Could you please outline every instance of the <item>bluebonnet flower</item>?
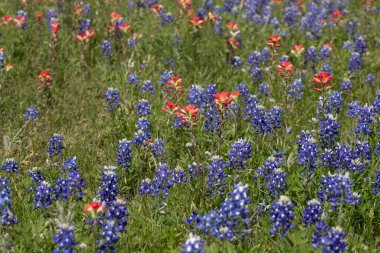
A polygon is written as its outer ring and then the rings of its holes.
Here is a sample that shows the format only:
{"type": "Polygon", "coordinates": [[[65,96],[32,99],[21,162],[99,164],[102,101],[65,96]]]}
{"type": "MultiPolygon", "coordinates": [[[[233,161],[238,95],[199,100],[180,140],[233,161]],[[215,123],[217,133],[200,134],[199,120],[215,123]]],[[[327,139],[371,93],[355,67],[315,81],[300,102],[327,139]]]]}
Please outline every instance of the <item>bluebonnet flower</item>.
{"type": "MultiPolygon", "coordinates": [[[[220,16],[219,15],[217,19],[214,23],[212,27],[213,30],[216,34],[221,35],[223,34],[223,26],[222,28],[223,22],[223,18],[220,16]]],[[[215,11],[214,13],[216,14],[215,11]]]]}
{"type": "Polygon", "coordinates": [[[250,72],[250,74],[253,79],[253,81],[261,82],[263,77],[261,69],[258,67],[252,67],[249,72],[250,72]]]}
{"type": "Polygon", "coordinates": [[[137,131],[136,133],[135,131],[133,143],[137,145],[141,145],[146,146],[146,142],[150,139],[151,139],[151,132],[150,125],[151,125],[148,119],[143,117],[138,119],[136,127],[137,131]]]}
{"type": "Polygon", "coordinates": [[[366,77],[365,82],[369,84],[374,84],[375,82],[375,78],[376,78],[374,74],[370,74],[366,75],[366,77]]]}
{"type": "Polygon", "coordinates": [[[181,185],[183,183],[187,183],[185,182],[189,181],[189,178],[186,177],[186,173],[182,167],[178,166],[177,166],[174,171],[173,175],[173,179],[176,184],[181,185]]]}
{"type": "Polygon", "coordinates": [[[273,203],[271,207],[270,214],[270,220],[273,224],[273,228],[270,229],[270,233],[273,234],[280,232],[282,236],[286,237],[287,230],[291,230],[295,228],[291,223],[291,220],[294,219],[294,214],[292,210],[295,205],[291,201],[287,196],[280,196],[279,200],[273,203]]]}
{"type": "Polygon", "coordinates": [[[117,156],[116,163],[118,166],[122,166],[123,169],[129,168],[131,165],[131,154],[132,150],[131,145],[131,141],[124,139],[123,140],[119,140],[119,144],[117,147],[117,156]]]}
{"type": "Polygon", "coordinates": [[[39,114],[39,112],[35,106],[30,107],[26,108],[24,115],[23,113],[23,117],[24,117],[26,121],[31,121],[36,122],[37,118],[37,117],[39,114]]]}
{"type": "Polygon", "coordinates": [[[287,183],[286,185],[285,179],[287,176],[283,169],[279,168],[276,168],[270,173],[266,179],[267,183],[267,189],[269,194],[272,195],[277,195],[285,191],[286,189],[287,183]]]}
{"type": "Polygon", "coordinates": [[[128,75],[126,83],[128,84],[132,84],[136,87],[137,87],[139,83],[139,79],[137,75],[133,73],[128,75]]]}
{"type": "Polygon", "coordinates": [[[294,25],[297,21],[297,7],[294,3],[293,5],[284,8],[283,15],[284,23],[288,24],[290,26],[294,25]]]}
{"type": "Polygon", "coordinates": [[[348,67],[350,71],[351,72],[358,71],[361,69],[362,59],[362,55],[356,52],[352,52],[350,55],[349,64],[348,62],[348,67]]]}
{"type": "Polygon", "coordinates": [[[145,116],[151,114],[151,110],[150,105],[148,100],[142,99],[140,100],[139,100],[137,105],[136,106],[137,115],[143,115],[145,116]]]}
{"type": "Polygon", "coordinates": [[[300,138],[296,142],[299,148],[298,154],[297,157],[297,164],[304,167],[308,172],[313,173],[318,165],[319,165],[317,159],[318,161],[319,154],[320,152],[318,148],[319,146],[316,139],[309,133],[311,132],[306,132],[302,131],[300,134],[300,138]]]}
{"type": "Polygon", "coordinates": [[[331,51],[331,47],[324,45],[323,44],[319,52],[319,59],[325,61],[327,61],[329,58],[330,54],[332,50],[331,51]]]}
{"type": "Polygon", "coordinates": [[[227,178],[227,174],[225,172],[226,165],[224,163],[222,158],[218,156],[212,156],[210,160],[210,165],[206,166],[207,174],[206,183],[207,181],[207,188],[209,191],[211,195],[217,194],[218,191],[222,196],[224,193],[224,189],[226,185],[225,178],[227,178]]]}
{"type": "Polygon", "coordinates": [[[101,229],[102,229],[98,234],[101,239],[96,241],[96,242],[99,246],[98,253],[115,252],[116,252],[116,249],[114,245],[118,242],[119,238],[119,236],[117,233],[117,225],[115,221],[113,220],[101,220],[100,223],[101,229]]]}
{"type": "Polygon", "coordinates": [[[225,199],[225,200],[221,205],[219,209],[212,210],[204,215],[202,217],[195,212],[190,218],[186,220],[187,224],[194,222],[197,229],[201,231],[206,235],[210,234],[219,239],[234,240],[243,235],[250,232],[249,225],[250,222],[249,217],[249,210],[247,207],[250,202],[248,195],[248,186],[240,183],[234,185],[234,190],[230,193],[230,197],[225,199]]]}
{"type": "Polygon", "coordinates": [[[154,84],[153,82],[149,80],[145,80],[144,82],[143,80],[143,85],[141,87],[141,92],[145,93],[146,92],[148,91],[149,92],[152,94],[154,94],[154,84]]]}
{"type": "Polygon", "coordinates": [[[182,244],[182,248],[181,253],[204,253],[206,252],[202,249],[204,244],[204,243],[199,236],[195,235],[192,233],[190,233],[186,242],[182,244]]]}
{"type": "Polygon", "coordinates": [[[315,237],[314,235],[313,238],[313,242],[312,246],[316,249],[319,245],[322,248],[323,252],[328,252],[341,253],[345,249],[347,245],[344,239],[347,235],[343,230],[342,228],[338,227],[332,227],[330,230],[327,225],[322,222],[318,226],[315,237]]]}
{"type": "Polygon", "coordinates": [[[68,253],[72,253],[76,252],[75,249],[75,245],[77,245],[77,242],[75,241],[74,226],[71,226],[67,224],[59,224],[58,227],[59,230],[58,234],[54,235],[53,238],[54,244],[57,244],[57,248],[52,252],[55,253],[59,253],[63,252],[68,253]]]}
{"type": "Polygon", "coordinates": [[[261,64],[265,65],[265,64],[269,62],[271,55],[271,54],[268,48],[266,46],[265,48],[261,50],[260,55],[261,64]]]}
{"type": "Polygon", "coordinates": [[[188,165],[189,172],[190,176],[190,180],[198,176],[202,176],[203,175],[202,166],[197,164],[198,163],[193,162],[192,165],[188,165]]]}
{"type": "MultiPolygon", "coordinates": [[[[132,38],[129,40],[128,47],[130,49],[134,47],[134,46],[138,44],[138,38],[136,37],[137,38],[132,38]]],[[[135,83],[135,86],[139,85],[138,84],[138,80],[136,85],[135,83]]]]}
{"type": "Polygon", "coordinates": [[[305,54],[305,65],[309,65],[309,64],[314,67],[316,63],[317,52],[315,51],[317,51],[315,47],[314,46],[310,46],[307,50],[305,54]]]}
{"type": "Polygon", "coordinates": [[[45,178],[42,173],[40,169],[36,167],[32,168],[32,170],[28,170],[28,174],[30,175],[32,180],[35,185],[37,185],[41,183],[41,182],[45,180],[45,178]]]}
{"type": "Polygon", "coordinates": [[[279,63],[286,62],[284,61],[289,61],[289,56],[287,55],[282,55],[279,61],[279,63]]]}
{"type": "Polygon", "coordinates": [[[80,21],[79,30],[78,34],[83,34],[88,30],[91,28],[91,20],[89,19],[84,19],[80,21]]]}
{"type": "MultiPolygon", "coordinates": [[[[47,11],[46,16],[47,21],[48,19],[48,23],[50,23],[50,19],[55,18],[59,17],[58,16],[57,12],[55,8],[51,8],[47,11]]],[[[50,32],[50,29],[49,30],[50,32]]]]}
{"type": "Polygon", "coordinates": [[[58,157],[62,156],[62,150],[64,149],[63,140],[63,136],[59,134],[53,134],[52,138],[49,139],[49,145],[47,149],[47,153],[50,158],[52,158],[56,156],[58,157]]]}
{"type": "Polygon", "coordinates": [[[80,201],[83,197],[83,190],[82,188],[86,186],[86,183],[81,179],[79,169],[78,171],[77,166],[76,157],[69,157],[66,161],[62,163],[62,168],[61,170],[62,174],[67,174],[64,176],[60,176],[58,180],[56,181],[56,185],[53,189],[55,196],[55,200],[59,199],[63,201],[67,200],[71,196],[77,191],[77,196],[80,201]]]}
{"type": "Polygon", "coordinates": [[[152,152],[153,156],[156,158],[161,157],[165,153],[163,140],[161,139],[155,139],[153,143],[151,144],[152,152]]]}
{"type": "Polygon", "coordinates": [[[331,68],[329,64],[326,64],[322,66],[320,70],[320,72],[328,72],[331,76],[332,74],[332,66],[331,68]]]}
{"type": "Polygon", "coordinates": [[[327,114],[324,118],[320,118],[319,123],[319,129],[318,127],[319,136],[322,142],[322,148],[331,147],[334,145],[338,138],[339,132],[339,130],[341,127],[336,118],[331,114],[327,114]]]}
{"type": "Polygon", "coordinates": [[[248,98],[250,95],[249,89],[246,84],[247,83],[242,82],[240,83],[236,86],[235,87],[236,90],[240,92],[240,96],[244,99],[248,98]]]}
{"type": "Polygon", "coordinates": [[[352,41],[345,41],[342,46],[342,49],[351,50],[352,50],[354,45],[352,41]]]}
{"type": "Polygon", "coordinates": [[[343,204],[344,202],[350,205],[360,204],[360,200],[361,196],[353,191],[352,192],[351,186],[353,185],[353,181],[350,179],[348,171],[344,174],[330,174],[327,176],[322,175],[321,185],[318,191],[318,199],[321,203],[328,202],[331,204],[331,209],[336,209],[338,206],[343,204]]]}
{"type": "Polygon", "coordinates": [[[270,21],[270,26],[273,28],[277,27],[277,25],[278,27],[280,23],[278,19],[276,18],[278,17],[273,17],[270,21]]]}
{"type": "Polygon", "coordinates": [[[244,169],[244,167],[247,163],[247,159],[251,157],[252,157],[252,150],[251,145],[248,141],[244,139],[241,139],[236,142],[231,144],[231,149],[228,153],[228,160],[226,164],[229,166],[233,167],[235,169],[244,169]]]}
{"type": "Polygon", "coordinates": [[[106,102],[108,106],[108,110],[112,112],[117,108],[121,107],[120,106],[120,95],[117,89],[115,88],[109,87],[106,93],[104,94],[106,98],[105,97],[105,102],[106,102]]]}
{"type": "Polygon", "coordinates": [[[18,220],[13,213],[12,198],[11,190],[12,190],[10,186],[7,186],[10,184],[10,180],[6,178],[1,178],[0,176],[0,199],[1,219],[1,224],[4,226],[11,226],[15,224],[18,224],[18,220]]]}
{"type": "Polygon", "coordinates": [[[6,159],[4,164],[2,166],[2,170],[7,172],[8,173],[18,173],[18,164],[16,160],[12,158],[7,158],[9,159],[6,159]]]}
{"type": "Polygon", "coordinates": [[[138,188],[139,195],[143,195],[150,194],[152,198],[153,198],[162,193],[162,197],[168,196],[168,190],[172,187],[175,182],[173,178],[173,176],[174,172],[172,170],[168,169],[167,165],[164,163],[160,163],[158,168],[155,172],[156,176],[152,179],[148,179],[142,180],[141,184],[138,188]]]}
{"type": "Polygon", "coordinates": [[[28,18],[27,13],[26,11],[20,10],[19,12],[18,10],[16,17],[22,17],[23,19],[23,23],[22,21],[21,28],[24,30],[26,30],[27,26],[27,22],[28,18]]]}
{"type": "Polygon", "coordinates": [[[290,86],[289,93],[288,91],[288,96],[297,100],[300,101],[302,97],[303,93],[304,84],[303,84],[301,79],[296,79],[290,86]]]}
{"type": "Polygon", "coordinates": [[[33,201],[34,205],[35,203],[35,208],[37,208],[44,207],[49,208],[53,201],[55,200],[53,194],[53,187],[46,181],[41,181],[35,188],[35,195],[34,193],[35,198],[33,201]]]}
{"type": "Polygon", "coordinates": [[[92,15],[91,14],[91,11],[90,4],[88,3],[84,3],[83,6],[84,13],[88,16],[92,15]]]}
{"type": "Polygon", "coordinates": [[[242,62],[240,57],[238,56],[234,56],[231,61],[232,68],[236,69],[240,68],[243,64],[243,62],[242,62]]]}
{"type": "Polygon", "coordinates": [[[274,155],[268,157],[266,161],[262,165],[262,166],[257,169],[257,175],[254,177],[262,177],[265,179],[262,183],[267,189],[269,194],[273,195],[277,195],[285,190],[286,184],[285,179],[287,175],[281,168],[285,161],[284,156],[284,152],[280,151],[274,153],[274,155]]]}
{"type": "MultiPolygon", "coordinates": [[[[5,56],[7,55],[5,55],[3,50],[0,50],[0,70],[4,68],[4,64],[5,56]]],[[[0,34],[0,38],[1,40],[1,36],[0,34]]]]}
{"type": "Polygon", "coordinates": [[[194,83],[190,89],[189,88],[187,102],[189,104],[195,105],[199,108],[200,108],[204,107],[206,103],[205,99],[205,95],[204,90],[201,86],[195,84],[194,83]]]}
{"type": "Polygon", "coordinates": [[[97,194],[101,196],[100,197],[101,201],[105,203],[107,207],[109,203],[111,203],[116,200],[116,197],[119,192],[118,187],[117,189],[117,184],[119,180],[116,171],[116,167],[110,166],[106,166],[105,165],[104,170],[102,173],[102,178],[99,180],[102,182],[99,187],[97,191],[97,194]]]}
{"type": "Polygon", "coordinates": [[[362,108],[359,103],[355,101],[353,102],[348,104],[349,108],[347,111],[347,113],[346,117],[351,118],[358,118],[358,123],[356,128],[355,129],[355,133],[359,134],[362,133],[366,135],[368,135],[372,133],[372,129],[371,128],[372,124],[374,121],[375,112],[373,110],[373,106],[370,106],[366,105],[362,108]]]}
{"type": "Polygon", "coordinates": [[[331,112],[339,113],[341,110],[341,106],[343,102],[343,99],[341,95],[341,92],[335,91],[334,91],[330,94],[332,95],[328,98],[327,99],[325,106],[327,113],[333,113],[331,112]]]}
{"type": "Polygon", "coordinates": [[[269,96],[270,89],[269,86],[265,83],[260,83],[259,86],[259,94],[266,96],[269,96]]]}
{"type": "Polygon", "coordinates": [[[346,24],[346,28],[345,30],[346,34],[352,37],[355,33],[355,23],[352,21],[347,21],[346,24]]]}
{"type": "Polygon", "coordinates": [[[214,95],[219,92],[218,91],[215,84],[208,84],[210,85],[206,85],[205,97],[206,103],[210,105],[210,104],[214,104],[214,103],[215,98],[214,95]]]}
{"type": "Polygon", "coordinates": [[[380,114],[380,90],[378,90],[376,96],[376,97],[372,105],[372,112],[379,114],[380,114]]]}
{"type": "Polygon", "coordinates": [[[159,80],[158,82],[161,86],[165,84],[167,82],[171,80],[173,74],[172,71],[167,70],[163,70],[159,80]]]}
{"type": "Polygon", "coordinates": [[[366,37],[363,35],[358,35],[357,34],[356,39],[354,43],[354,51],[360,54],[361,55],[363,55],[366,51],[367,46],[365,41],[366,37]]]}
{"type": "Polygon", "coordinates": [[[343,80],[340,87],[341,90],[352,90],[352,83],[350,79],[343,79],[343,80]]]}
{"type": "Polygon", "coordinates": [[[374,194],[379,194],[380,192],[380,171],[379,169],[375,171],[375,180],[372,185],[373,193],[374,194]]]}
{"type": "Polygon", "coordinates": [[[213,104],[212,106],[208,106],[204,114],[205,119],[206,117],[205,124],[205,131],[208,132],[214,133],[218,131],[219,131],[219,127],[221,123],[221,118],[218,111],[213,104]]]}
{"type": "Polygon", "coordinates": [[[105,40],[107,41],[102,41],[101,44],[101,54],[103,59],[106,55],[109,59],[111,59],[112,51],[112,45],[111,41],[109,41],[105,40]]]}
{"type": "Polygon", "coordinates": [[[127,225],[127,218],[129,214],[126,207],[126,202],[119,199],[116,200],[108,204],[107,208],[108,212],[105,214],[104,218],[111,221],[115,222],[116,228],[116,232],[125,232],[125,228],[127,225]]]}
{"type": "Polygon", "coordinates": [[[313,225],[322,221],[321,216],[323,212],[321,205],[321,204],[318,200],[314,199],[307,201],[307,206],[303,212],[302,222],[306,227],[310,225],[313,225]]]}
{"type": "Polygon", "coordinates": [[[245,63],[249,66],[252,66],[259,67],[261,62],[261,53],[257,51],[255,51],[251,53],[247,60],[247,63],[245,63]]]}

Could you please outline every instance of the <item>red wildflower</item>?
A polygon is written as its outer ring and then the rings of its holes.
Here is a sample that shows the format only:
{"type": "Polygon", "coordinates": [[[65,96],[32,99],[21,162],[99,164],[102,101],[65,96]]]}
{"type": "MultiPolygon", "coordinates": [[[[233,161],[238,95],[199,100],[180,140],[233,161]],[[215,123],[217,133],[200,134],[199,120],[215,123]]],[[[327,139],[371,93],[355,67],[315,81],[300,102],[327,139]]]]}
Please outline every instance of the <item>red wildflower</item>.
{"type": "Polygon", "coordinates": [[[122,16],[122,15],[116,12],[112,12],[111,15],[111,21],[114,22],[123,17],[122,16]]]}
{"type": "Polygon", "coordinates": [[[159,5],[155,4],[157,5],[152,5],[150,9],[155,15],[160,16],[160,12],[164,9],[163,5],[159,5]]]}
{"type": "Polygon", "coordinates": [[[77,15],[82,13],[84,10],[82,7],[76,7],[74,11],[76,13],[74,14],[78,14],[77,15]]]}
{"type": "Polygon", "coordinates": [[[194,27],[198,28],[199,30],[204,23],[204,20],[199,17],[192,17],[190,21],[188,22],[193,25],[194,25],[194,27]]]}
{"type": "Polygon", "coordinates": [[[181,77],[173,75],[170,81],[166,82],[166,86],[168,94],[174,90],[180,93],[182,93],[183,89],[183,82],[181,77]]]}
{"type": "Polygon", "coordinates": [[[277,72],[283,77],[287,79],[289,78],[291,73],[294,71],[292,63],[291,63],[287,61],[284,61],[280,63],[277,68],[277,72]]]}
{"type": "Polygon", "coordinates": [[[339,21],[343,19],[343,16],[341,11],[339,10],[337,10],[333,12],[332,14],[332,18],[333,22],[334,20],[339,21]]]}
{"type": "Polygon", "coordinates": [[[5,70],[8,71],[12,69],[14,67],[12,65],[8,63],[8,64],[5,65],[5,70]]]}
{"type": "Polygon", "coordinates": [[[2,17],[2,24],[6,25],[10,24],[11,21],[12,23],[13,18],[10,16],[6,15],[2,17]]]}
{"type": "Polygon", "coordinates": [[[231,37],[224,43],[228,46],[229,44],[233,49],[237,49],[240,44],[238,40],[237,41],[235,37],[231,37]]]}
{"type": "Polygon", "coordinates": [[[276,47],[277,48],[279,48],[281,46],[280,41],[281,43],[281,38],[277,35],[273,35],[268,38],[268,40],[267,45],[273,49],[276,47]]]}
{"type": "Polygon", "coordinates": [[[228,92],[223,91],[223,92],[218,93],[214,94],[214,102],[216,106],[219,110],[223,110],[227,108],[229,104],[230,104],[239,97],[240,93],[239,91],[236,91],[231,94],[228,92]]]}
{"type": "Polygon", "coordinates": [[[226,25],[226,27],[230,30],[234,31],[238,31],[239,30],[238,26],[236,22],[228,22],[226,25]]]}
{"type": "Polygon", "coordinates": [[[43,17],[43,12],[39,11],[37,14],[37,16],[36,16],[38,20],[41,20],[43,17]]]}
{"type": "Polygon", "coordinates": [[[26,22],[25,18],[22,16],[17,16],[14,20],[13,18],[13,22],[15,26],[20,27],[26,22]]]}
{"type": "Polygon", "coordinates": [[[172,103],[174,102],[166,101],[165,106],[166,107],[162,108],[162,111],[167,113],[172,114],[180,108],[178,105],[179,104],[172,103]]]}
{"type": "MultiPolygon", "coordinates": [[[[328,72],[320,72],[320,73],[315,75],[311,82],[315,84],[315,90],[319,92],[323,92],[324,91],[324,87],[330,83],[333,79],[333,75],[332,77],[328,72]]],[[[327,86],[326,89],[329,90],[333,88],[333,86],[327,86]]]]}
{"type": "Polygon", "coordinates": [[[304,48],[302,44],[297,44],[299,45],[294,45],[292,48],[291,53],[298,57],[304,52],[304,48]]]}
{"type": "Polygon", "coordinates": [[[210,20],[213,24],[218,18],[219,17],[212,12],[209,12],[207,18],[206,16],[206,20],[210,20]]]}
{"type": "Polygon", "coordinates": [[[38,78],[41,85],[49,85],[51,82],[50,70],[48,69],[44,70],[42,70],[39,75],[38,78]]]}
{"type": "Polygon", "coordinates": [[[192,4],[191,0],[178,0],[178,4],[180,5],[185,9],[191,8],[192,4]]]}
{"type": "Polygon", "coordinates": [[[52,30],[55,34],[56,33],[58,32],[60,27],[60,23],[56,21],[55,21],[51,23],[52,30]]]}
{"type": "Polygon", "coordinates": [[[188,105],[182,108],[179,108],[179,111],[176,112],[177,118],[178,116],[181,120],[182,118],[181,124],[184,125],[189,125],[189,123],[192,127],[196,127],[197,126],[196,122],[200,119],[197,117],[199,110],[196,105],[188,105]]]}
{"type": "Polygon", "coordinates": [[[85,213],[89,212],[93,213],[104,212],[105,210],[105,205],[103,205],[103,204],[99,202],[91,201],[90,204],[86,205],[85,204],[84,211],[85,213]]]}

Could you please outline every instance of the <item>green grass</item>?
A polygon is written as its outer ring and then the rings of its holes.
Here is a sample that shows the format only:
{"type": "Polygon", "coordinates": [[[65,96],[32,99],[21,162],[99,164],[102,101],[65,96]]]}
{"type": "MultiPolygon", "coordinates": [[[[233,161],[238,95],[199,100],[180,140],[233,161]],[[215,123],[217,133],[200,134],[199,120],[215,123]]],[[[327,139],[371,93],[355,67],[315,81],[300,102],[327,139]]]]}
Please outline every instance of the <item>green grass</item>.
{"type": "MultiPolygon", "coordinates": [[[[175,16],[177,22],[161,27],[159,19],[146,10],[137,10],[131,15],[128,11],[128,4],[122,1],[91,1],[92,19],[96,36],[86,52],[87,69],[79,63],[81,50],[74,38],[77,26],[72,14],[72,3],[67,3],[65,15],[59,14],[62,28],[59,33],[59,45],[55,64],[50,59],[50,38],[44,18],[42,27],[38,28],[35,16],[38,11],[46,12],[53,4],[33,2],[23,8],[18,1],[9,0],[0,2],[0,15],[14,15],[20,8],[28,11],[29,27],[25,32],[11,26],[0,26],[2,34],[0,45],[6,51],[6,62],[14,65],[10,72],[0,71],[0,137],[14,138],[24,122],[22,118],[25,108],[35,104],[40,112],[37,123],[29,123],[17,137],[11,150],[0,149],[0,161],[13,156],[19,163],[20,174],[7,175],[2,170],[0,174],[11,178],[14,212],[20,223],[10,228],[1,228],[2,233],[8,232],[12,240],[14,252],[48,252],[54,249],[53,234],[57,233],[55,219],[57,215],[56,202],[48,209],[34,209],[33,193],[28,190],[33,185],[27,171],[35,167],[40,167],[51,184],[60,176],[60,167],[47,164],[46,148],[53,133],[62,133],[66,149],[58,165],[71,156],[76,156],[82,177],[87,184],[83,202],[72,199],[64,203],[65,210],[71,209],[74,214],[75,233],[79,252],[94,252],[96,235],[86,228],[83,207],[96,196],[103,166],[115,165],[117,140],[132,139],[138,117],[134,108],[140,98],[149,100],[153,113],[148,117],[152,126],[152,138],[163,138],[167,154],[161,159],[171,169],[180,166],[185,168],[197,159],[185,144],[190,142],[189,129],[174,129],[167,125],[168,117],[162,110],[167,96],[157,82],[162,70],[171,68],[163,63],[170,58],[175,60],[174,72],[183,78],[187,90],[193,84],[206,85],[215,82],[220,91],[235,91],[234,87],[241,82],[246,82],[252,94],[258,93],[258,83],[252,83],[248,66],[235,70],[225,64],[224,38],[214,33],[209,25],[205,25],[197,38],[189,32],[187,19],[182,20],[175,16]],[[108,37],[105,28],[112,10],[121,13],[132,26],[132,30],[121,41],[108,37]],[[104,94],[108,87],[117,87],[121,95],[121,108],[112,114],[105,110],[104,94]],[[143,93],[125,82],[129,73],[136,73],[141,80],[154,80],[156,94],[143,93]],[[99,43],[107,38],[113,41],[114,49],[111,62],[101,60],[99,43]],[[47,93],[38,85],[38,75],[44,68],[50,68],[53,81],[47,93]],[[143,35],[136,47],[127,50],[126,43],[135,31],[143,35]],[[182,38],[181,46],[173,42],[179,34],[182,38]],[[144,70],[139,67],[143,64],[148,64],[144,70]]],[[[216,154],[215,144],[221,142],[221,155],[226,159],[230,144],[243,137],[251,141],[253,155],[244,170],[230,172],[226,192],[233,189],[233,182],[242,182],[249,185],[251,202],[252,232],[246,239],[228,242],[200,234],[205,242],[206,252],[322,252],[311,248],[311,238],[315,230],[303,227],[301,219],[307,200],[316,198],[322,173],[327,174],[329,168],[318,168],[310,188],[301,173],[305,170],[296,164],[298,148],[296,141],[301,130],[317,130],[319,126],[310,122],[316,115],[318,96],[309,82],[315,73],[308,67],[302,80],[305,85],[302,101],[290,103],[288,112],[283,113],[282,128],[265,137],[250,129],[251,123],[239,117],[235,132],[233,122],[226,123],[221,139],[204,132],[203,117],[194,132],[199,149],[197,155],[205,173],[210,157],[207,153],[216,154]],[[257,223],[253,218],[255,207],[265,198],[274,201],[259,182],[254,181],[255,170],[275,151],[280,149],[286,152],[287,189],[285,193],[295,204],[295,230],[289,232],[287,238],[270,234],[269,213],[262,213],[257,223]],[[291,133],[286,132],[285,127],[291,127],[291,133]]],[[[150,157],[148,149],[133,147],[132,167],[125,171],[118,169],[120,198],[127,200],[128,216],[127,232],[122,234],[117,245],[119,252],[178,252],[191,229],[183,222],[194,211],[203,214],[218,207],[226,196],[207,196],[204,176],[182,185],[174,185],[165,200],[166,206],[161,206],[158,199],[138,195],[137,189],[142,179],[153,177],[157,162],[150,157]]],[[[295,27],[289,27],[289,35],[283,38],[280,55],[289,54],[293,45],[302,43],[305,48],[312,45],[318,48],[326,42],[331,42],[333,46],[330,63],[333,69],[335,91],[345,77],[350,77],[353,84],[353,92],[343,92],[344,103],[343,110],[337,117],[342,126],[339,137],[339,143],[354,144],[359,136],[351,133],[355,126],[351,119],[346,118],[347,103],[357,100],[363,105],[372,103],[379,88],[380,63],[376,43],[380,37],[378,13],[369,15],[369,26],[365,27],[365,16],[356,0],[349,8],[347,19],[359,21],[358,32],[367,35],[368,52],[363,59],[362,73],[349,75],[347,68],[349,52],[340,48],[348,38],[343,29],[325,30],[317,40],[309,40],[295,27]],[[377,80],[373,86],[364,83],[365,75],[375,73],[377,80]]],[[[363,196],[359,206],[344,205],[341,225],[348,234],[347,241],[349,252],[377,252],[380,247],[380,211],[379,196],[372,194],[371,185],[375,169],[379,167],[379,155],[373,155],[370,168],[361,174],[351,174],[355,184],[353,188],[363,196]]],[[[265,48],[267,39],[274,32],[270,26],[255,26],[238,15],[222,14],[225,21],[239,20],[243,45],[235,53],[245,60],[253,51],[265,48]]],[[[271,85],[271,97],[258,96],[266,109],[278,104],[284,109],[285,91],[278,74],[271,83],[268,72],[264,72],[263,81],[271,85]]],[[[303,61],[291,56],[290,61],[294,63],[297,75],[303,66],[303,61]]],[[[163,1],[165,8],[174,14],[177,8],[175,2],[163,1]]],[[[378,142],[376,122],[373,135],[364,138],[374,145],[378,142]]],[[[274,7],[274,13],[281,19],[282,5],[274,7]]],[[[331,225],[338,225],[335,212],[329,219],[331,225]]],[[[185,105],[187,99],[182,97],[180,104],[185,105]]],[[[201,6],[201,1],[194,1],[195,6],[201,6]]],[[[239,105],[244,106],[244,100],[239,98],[239,105]]],[[[319,60],[317,70],[323,65],[319,60]]],[[[6,143],[0,138],[1,147],[6,143]]]]}

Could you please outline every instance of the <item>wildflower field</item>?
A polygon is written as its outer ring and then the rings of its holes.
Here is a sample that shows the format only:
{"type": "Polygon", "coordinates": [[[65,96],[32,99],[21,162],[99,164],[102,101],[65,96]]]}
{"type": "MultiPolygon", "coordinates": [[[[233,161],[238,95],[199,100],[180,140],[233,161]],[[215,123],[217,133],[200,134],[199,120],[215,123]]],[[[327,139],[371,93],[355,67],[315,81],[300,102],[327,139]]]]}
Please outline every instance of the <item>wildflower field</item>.
{"type": "Polygon", "coordinates": [[[0,119],[0,252],[314,252],[380,252],[380,2],[371,0],[121,0],[1,0],[0,5],[0,119]]]}

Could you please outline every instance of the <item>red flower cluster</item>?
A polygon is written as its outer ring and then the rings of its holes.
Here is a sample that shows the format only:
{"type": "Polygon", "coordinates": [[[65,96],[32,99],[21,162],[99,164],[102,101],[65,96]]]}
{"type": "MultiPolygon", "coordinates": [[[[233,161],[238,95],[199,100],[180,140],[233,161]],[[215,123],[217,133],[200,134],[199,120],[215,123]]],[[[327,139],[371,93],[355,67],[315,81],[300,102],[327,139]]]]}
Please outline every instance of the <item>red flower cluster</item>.
{"type": "Polygon", "coordinates": [[[101,212],[104,212],[106,209],[104,204],[103,206],[103,204],[99,202],[91,201],[90,204],[86,205],[85,204],[84,211],[85,213],[90,212],[93,214],[101,212]]]}
{"type": "Polygon", "coordinates": [[[277,68],[277,72],[281,75],[280,76],[286,79],[289,79],[292,72],[294,71],[292,63],[291,63],[287,61],[284,61],[280,63],[277,68]]]}
{"type": "Polygon", "coordinates": [[[332,89],[334,87],[332,86],[325,86],[328,85],[333,80],[333,76],[332,76],[327,72],[320,72],[320,73],[315,75],[311,82],[315,84],[315,90],[319,92],[323,92],[325,89],[328,90],[332,89]]]}
{"type": "Polygon", "coordinates": [[[183,82],[181,77],[173,75],[170,81],[169,81],[165,83],[166,87],[166,92],[169,93],[173,93],[171,92],[175,91],[179,93],[182,93],[184,88],[183,86],[183,82]]]}
{"type": "Polygon", "coordinates": [[[182,108],[178,107],[178,111],[176,113],[177,117],[181,119],[182,120],[181,123],[182,125],[187,126],[196,127],[197,125],[197,123],[196,122],[200,119],[196,116],[198,116],[199,109],[194,105],[188,105],[182,108]]]}
{"type": "Polygon", "coordinates": [[[42,70],[39,75],[38,78],[41,85],[41,86],[50,85],[51,81],[50,70],[48,69],[44,69],[46,70],[42,70]]]}
{"type": "Polygon", "coordinates": [[[226,39],[225,43],[228,48],[234,50],[238,48],[240,44],[240,43],[237,39],[237,38],[240,33],[240,31],[236,22],[228,22],[226,25],[227,29],[226,34],[226,39]]]}
{"type": "Polygon", "coordinates": [[[268,38],[267,46],[268,45],[271,49],[272,47],[272,49],[281,47],[281,38],[277,35],[273,35],[268,38]]]}
{"type": "Polygon", "coordinates": [[[84,33],[76,35],[75,38],[78,42],[83,43],[88,43],[90,40],[91,39],[95,37],[95,32],[91,29],[89,29],[84,32],[84,33]]]}
{"type": "Polygon", "coordinates": [[[232,102],[237,101],[235,100],[239,97],[240,93],[239,91],[236,91],[232,93],[227,92],[223,91],[224,92],[216,93],[214,96],[214,102],[217,109],[221,111],[225,111],[232,102]]]}
{"type": "Polygon", "coordinates": [[[291,50],[291,53],[297,57],[299,57],[304,51],[305,50],[302,44],[297,44],[299,45],[294,45],[291,50]]]}

